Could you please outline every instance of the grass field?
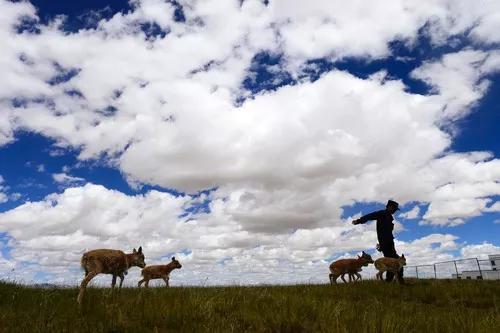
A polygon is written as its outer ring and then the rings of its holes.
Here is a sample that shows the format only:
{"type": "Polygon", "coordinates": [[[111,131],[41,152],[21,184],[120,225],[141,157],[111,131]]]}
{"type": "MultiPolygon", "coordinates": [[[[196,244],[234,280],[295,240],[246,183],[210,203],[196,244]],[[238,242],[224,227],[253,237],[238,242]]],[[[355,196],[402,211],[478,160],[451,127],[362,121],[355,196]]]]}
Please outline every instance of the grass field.
{"type": "Polygon", "coordinates": [[[77,289],[40,289],[0,282],[0,332],[427,332],[500,332],[500,283],[493,281],[469,281],[427,280],[413,282],[408,286],[371,281],[349,285],[317,285],[234,287],[188,287],[139,289],[129,288],[113,292],[106,288],[89,288],[81,308],[76,303],[77,289]]]}

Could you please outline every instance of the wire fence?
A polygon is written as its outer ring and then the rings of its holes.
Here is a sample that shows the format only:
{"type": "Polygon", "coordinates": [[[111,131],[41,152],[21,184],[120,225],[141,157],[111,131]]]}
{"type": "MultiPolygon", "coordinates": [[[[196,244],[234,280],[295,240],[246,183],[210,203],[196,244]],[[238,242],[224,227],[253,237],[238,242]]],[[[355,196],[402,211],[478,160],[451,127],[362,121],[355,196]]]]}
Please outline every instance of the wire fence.
{"type": "Polygon", "coordinates": [[[474,258],[469,258],[465,259],[461,259],[439,262],[432,264],[425,265],[407,266],[404,267],[404,273],[405,277],[412,277],[420,279],[479,279],[500,280],[500,270],[497,270],[494,260],[489,260],[474,258]]]}

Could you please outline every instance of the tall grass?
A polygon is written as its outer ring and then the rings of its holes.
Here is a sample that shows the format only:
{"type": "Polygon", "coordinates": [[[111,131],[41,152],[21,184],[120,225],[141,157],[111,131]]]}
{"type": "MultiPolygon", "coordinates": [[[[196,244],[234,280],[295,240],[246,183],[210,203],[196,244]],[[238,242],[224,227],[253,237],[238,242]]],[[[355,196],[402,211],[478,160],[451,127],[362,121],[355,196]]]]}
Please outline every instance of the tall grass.
{"type": "Polygon", "coordinates": [[[314,285],[238,287],[185,287],[141,289],[127,288],[114,292],[106,288],[88,288],[81,308],[76,303],[77,289],[40,289],[0,282],[0,332],[427,332],[500,332],[500,283],[492,281],[463,281],[429,280],[416,282],[407,286],[371,281],[349,285],[314,285]]]}

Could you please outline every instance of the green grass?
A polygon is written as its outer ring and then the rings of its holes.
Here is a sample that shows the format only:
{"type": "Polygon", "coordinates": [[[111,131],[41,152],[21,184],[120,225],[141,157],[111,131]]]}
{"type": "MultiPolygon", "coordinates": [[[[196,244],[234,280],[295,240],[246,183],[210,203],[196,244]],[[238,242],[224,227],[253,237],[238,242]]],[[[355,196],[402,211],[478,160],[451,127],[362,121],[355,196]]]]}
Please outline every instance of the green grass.
{"type": "Polygon", "coordinates": [[[500,283],[493,281],[466,281],[428,280],[415,282],[407,286],[371,281],[349,285],[316,285],[237,287],[190,287],[137,289],[129,288],[113,292],[105,288],[88,288],[81,309],[76,302],[77,289],[40,289],[0,282],[0,332],[426,332],[500,332],[500,283]]]}

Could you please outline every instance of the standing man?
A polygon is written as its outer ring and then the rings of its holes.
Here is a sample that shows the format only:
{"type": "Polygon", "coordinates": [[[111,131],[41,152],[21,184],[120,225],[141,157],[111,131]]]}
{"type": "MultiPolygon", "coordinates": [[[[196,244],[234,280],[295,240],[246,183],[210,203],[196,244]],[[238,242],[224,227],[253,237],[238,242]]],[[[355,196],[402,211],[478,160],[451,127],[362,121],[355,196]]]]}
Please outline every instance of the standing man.
{"type": "MultiPolygon", "coordinates": [[[[393,232],[394,226],[393,221],[394,219],[392,215],[399,209],[399,204],[393,200],[388,200],[385,210],[377,211],[366,215],[352,222],[354,225],[366,223],[367,221],[376,220],[376,226],[378,242],[379,242],[377,249],[382,252],[385,257],[395,258],[399,258],[395,249],[393,232]]],[[[394,274],[390,272],[386,272],[386,281],[388,282],[393,280],[394,274]]],[[[399,283],[404,283],[403,276],[403,268],[400,269],[398,276],[399,283]]]]}

